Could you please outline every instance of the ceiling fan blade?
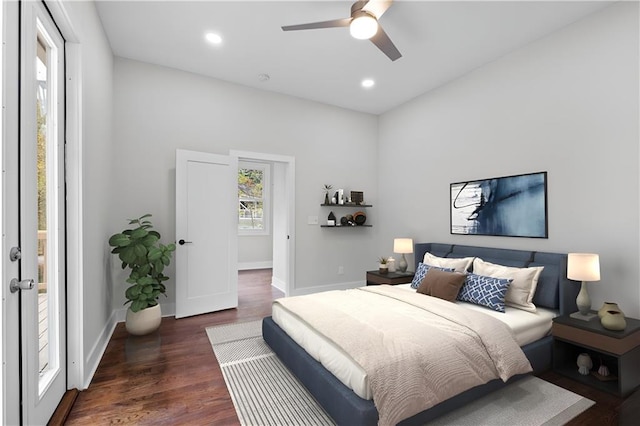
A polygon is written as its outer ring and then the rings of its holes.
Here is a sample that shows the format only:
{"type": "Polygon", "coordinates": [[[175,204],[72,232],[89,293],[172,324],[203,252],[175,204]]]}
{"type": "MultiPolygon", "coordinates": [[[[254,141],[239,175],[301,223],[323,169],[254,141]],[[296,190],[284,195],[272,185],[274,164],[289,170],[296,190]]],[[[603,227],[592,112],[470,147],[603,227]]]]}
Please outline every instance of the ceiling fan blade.
{"type": "Polygon", "coordinates": [[[372,14],[378,19],[386,12],[393,2],[393,0],[369,0],[362,8],[363,11],[367,12],[372,14]]]}
{"type": "Polygon", "coordinates": [[[351,18],[345,18],[343,19],[339,19],[327,21],[295,25],[286,26],[282,26],[282,31],[290,31],[300,30],[317,29],[338,27],[348,27],[351,21],[351,18]]]}
{"type": "Polygon", "coordinates": [[[380,25],[377,32],[370,40],[374,44],[393,61],[397,60],[402,56],[389,37],[386,33],[380,25]]]}

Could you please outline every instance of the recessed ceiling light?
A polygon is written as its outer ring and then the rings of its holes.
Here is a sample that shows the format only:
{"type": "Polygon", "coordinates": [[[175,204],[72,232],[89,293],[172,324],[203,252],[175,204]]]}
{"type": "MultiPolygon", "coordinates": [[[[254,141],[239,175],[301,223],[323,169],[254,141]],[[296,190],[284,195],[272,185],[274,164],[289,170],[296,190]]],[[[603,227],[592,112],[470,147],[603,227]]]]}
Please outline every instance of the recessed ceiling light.
{"type": "Polygon", "coordinates": [[[366,88],[370,88],[374,86],[375,84],[374,80],[372,79],[364,79],[361,83],[362,87],[366,88]]]}
{"type": "Polygon", "coordinates": [[[205,37],[207,41],[213,44],[221,44],[222,40],[221,36],[217,34],[209,32],[209,33],[206,34],[205,37]]]}

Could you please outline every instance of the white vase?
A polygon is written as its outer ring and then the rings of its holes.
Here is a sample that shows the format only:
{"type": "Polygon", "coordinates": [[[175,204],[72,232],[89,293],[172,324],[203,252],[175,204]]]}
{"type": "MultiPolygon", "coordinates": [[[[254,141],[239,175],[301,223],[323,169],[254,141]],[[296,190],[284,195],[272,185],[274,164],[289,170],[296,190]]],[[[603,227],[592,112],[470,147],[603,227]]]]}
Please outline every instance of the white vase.
{"type": "Polygon", "coordinates": [[[582,353],[578,356],[576,364],[579,367],[578,370],[581,375],[588,375],[590,371],[593,366],[592,361],[590,357],[587,353],[582,353]]]}
{"type": "Polygon", "coordinates": [[[147,308],[137,312],[133,312],[131,309],[127,309],[125,326],[128,332],[133,335],[146,335],[156,330],[160,326],[161,320],[161,309],[159,304],[152,307],[147,308]]]}
{"type": "Polygon", "coordinates": [[[392,257],[387,258],[388,272],[396,272],[396,270],[395,259],[392,257]]]}

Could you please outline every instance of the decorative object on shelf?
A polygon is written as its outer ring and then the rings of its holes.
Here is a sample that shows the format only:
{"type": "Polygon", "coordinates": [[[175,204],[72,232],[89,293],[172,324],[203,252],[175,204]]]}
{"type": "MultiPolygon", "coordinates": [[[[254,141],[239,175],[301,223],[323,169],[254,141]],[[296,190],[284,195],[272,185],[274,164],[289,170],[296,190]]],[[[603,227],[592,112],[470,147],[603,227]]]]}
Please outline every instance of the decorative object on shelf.
{"type": "Polygon", "coordinates": [[[454,183],[450,184],[450,234],[505,236],[518,237],[548,238],[547,201],[547,172],[542,172],[534,173],[454,183]]]}
{"type": "Polygon", "coordinates": [[[327,225],[330,226],[335,226],[336,224],[336,217],[334,213],[332,212],[330,212],[327,219],[327,225]]]}
{"type": "Polygon", "coordinates": [[[394,238],[394,253],[402,254],[401,258],[398,263],[397,268],[399,272],[406,272],[408,265],[405,254],[413,253],[413,242],[411,238],[394,238]]]}
{"type": "Polygon", "coordinates": [[[353,219],[356,225],[363,225],[366,221],[366,214],[362,211],[358,211],[353,214],[353,219]]]}
{"type": "Polygon", "coordinates": [[[596,281],[600,281],[600,271],[599,258],[598,254],[586,253],[568,253],[567,278],[572,280],[581,281],[581,288],[576,299],[576,304],[579,311],[571,314],[571,318],[589,321],[597,316],[594,314],[590,313],[591,307],[591,301],[587,289],[587,282],[596,281]]]}
{"type": "Polygon", "coordinates": [[[607,366],[603,364],[602,359],[600,359],[600,365],[597,372],[601,376],[606,377],[610,375],[610,372],[607,366]]]}
{"type": "Polygon", "coordinates": [[[617,311],[623,314],[624,315],[623,311],[619,308],[618,304],[613,302],[604,302],[601,308],[598,310],[598,314],[599,318],[602,318],[606,312],[607,311],[611,310],[612,311],[617,311]]]}
{"type": "Polygon", "coordinates": [[[337,201],[339,205],[344,205],[345,202],[344,197],[344,190],[342,189],[338,189],[337,197],[337,201]]]}
{"type": "Polygon", "coordinates": [[[333,187],[329,184],[325,184],[324,187],[325,195],[324,204],[330,204],[329,193],[333,187]]]}
{"type": "Polygon", "coordinates": [[[351,191],[350,194],[351,202],[356,204],[357,205],[363,204],[364,199],[362,191],[351,191]]]}
{"type": "Polygon", "coordinates": [[[379,260],[379,273],[384,274],[388,273],[388,267],[387,258],[383,257],[380,257],[379,260]]]}
{"type": "Polygon", "coordinates": [[[396,265],[395,260],[393,257],[389,257],[387,260],[388,270],[390,272],[395,272],[396,270],[396,265]]]}
{"type": "Polygon", "coordinates": [[[591,358],[587,353],[582,353],[578,355],[577,360],[578,372],[582,375],[588,375],[593,365],[591,358]]]}
{"type": "Polygon", "coordinates": [[[606,329],[614,331],[623,331],[626,327],[626,321],[624,316],[622,312],[613,310],[607,310],[603,315],[601,319],[601,325],[606,329]]]}

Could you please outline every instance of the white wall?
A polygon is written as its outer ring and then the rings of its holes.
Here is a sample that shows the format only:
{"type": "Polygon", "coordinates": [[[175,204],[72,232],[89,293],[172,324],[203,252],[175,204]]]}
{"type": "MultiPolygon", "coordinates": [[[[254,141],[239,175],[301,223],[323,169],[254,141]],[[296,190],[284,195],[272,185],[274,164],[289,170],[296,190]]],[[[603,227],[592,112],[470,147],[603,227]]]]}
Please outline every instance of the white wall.
{"type": "Polygon", "coordinates": [[[114,207],[110,204],[111,178],[111,159],[114,153],[112,145],[113,69],[113,57],[93,2],[83,1],[69,1],[64,4],[79,44],[81,84],[80,94],[81,114],[81,151],[83,167],[80,172],[82,183],[82,260],[83,326],[84,376],[89,377],[99,361],[103,347],[110,335],[109,320],[112,313],[111,298],[111,285],[107,279],[107,247],[105,237],[109,231],[109,210],[114,207]]]}
{"type": "MultiPolygon", "coordinates": [[[[154,223],[166,242],[175,240],[175,149],[180,148],[226,155],[230,149],[296,157],[296,272],[293,293],[328,284],[364,282],[366,269],[371,269],[374,263],[375,228],[351,230],[322,229],[316,225],[307,225],[307,215],[326,216],[319,206],[323,199],[322,186],[326,183],[365,191],[368,201],[376,202],[376,162],[377,117],[290,97],[236,85],[176,70],[119,58],[115,58],[113,151],[115,155],[114,172],[110,184],[115,190],[109,211],[110,232],[116,232],[125,224],[124,219],[149,212],[153,214],[154,223]],[[344,265],[344,275],[337,275],[339,265],[344,265]]],[[[113,266],[114,308],[118,309],[123,301],[124,275],[113,266]]],[[[160,299],[166,304],[174,302],[174,279],[168,282],[168,299],[160,299]]],[[[173,266],[167,271],[170,276],[175,276],[173,266]]]]}
{"type": "Polygon", "coordinates": [[[239,270],[268,268],[272,266],[273,254],[273,233],[271,229],[268,235],[239,235],[238,240],[238,266],[239,270]]]}
{"type": "Polygon", "coordinates": [[[406,235],[416,240],[564,252],[595,252],[601,255],[602,281],[588,285],[595,309],[605,300],[618,302],[628,316],[640,317],[639,234],[639,71],[638,3],[621,2],[474,71],[451,83],[380,116],[378,191],[384,200],[379,209],[380,221],[386,223],[380,239],[391,247],[393,236],[406,235]],[[549,239],[538,239],[449,235],[449,183],[531,172],[548,171],[549,239]]]}

